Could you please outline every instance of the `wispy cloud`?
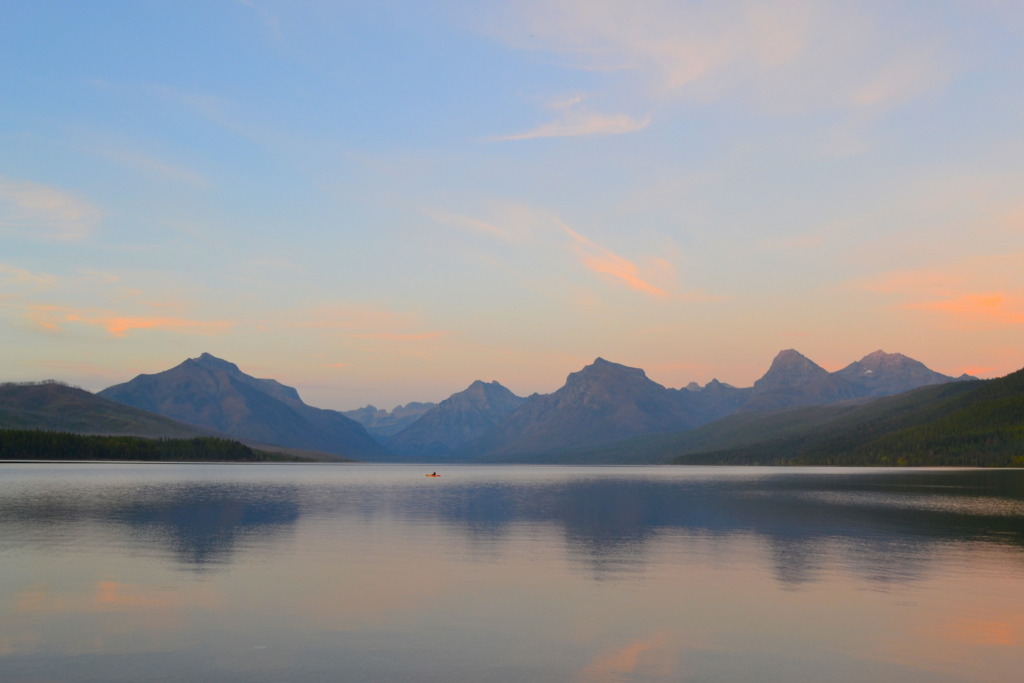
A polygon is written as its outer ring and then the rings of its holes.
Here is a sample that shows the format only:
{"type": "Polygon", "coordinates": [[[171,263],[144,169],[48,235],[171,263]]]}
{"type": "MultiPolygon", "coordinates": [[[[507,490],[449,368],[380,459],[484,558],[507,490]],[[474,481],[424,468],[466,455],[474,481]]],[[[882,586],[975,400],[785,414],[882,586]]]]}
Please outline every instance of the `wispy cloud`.
{"type": "Polygon", "coordinates": [[[424,215],[441,224],[461,229],[470,232],[483,234],[498,238],[504,241],[513,242],[520,241],[524,231],[513,226],[486,221],[440,209],[428,208],[423,210],[424,215]]]}
{"type": "MultiPolygon", "coordinates": [[[[528,261],[533,269],[540,260],[550,261],[550,267],[565,270],[567,265],[578,264],[607,281],[650,296],[662,298],[674,296],[667,287],[656,283],[675,280],[675,269],[670,260],[661,256],[644,257],[642,267],[636,262],[594,241],[569,225],[555,212],[518,203],[504,203],[491,207],[485,220],[447,211],[432,211],[428,214],[443,224],[500,240],[505,244],[515,244],[522,248],[515,256],[505,246],[502,251],[501,263],[515,262],[515,258],[528,261]]],[[[688,299],[705,299],[709,297],[694,293],[681,296],[688,299]]]]}
{"type": "Polygon", "coordinates": [[[509,141],[561,137],[602,136],[629,133],[645,129],[650,123],[650,117],[637,118],[624,114],[608,114],[591,111],[586,107],[582,95],[554,102],[548,106],[556,115],[555,119],[524,132],[494,138],[498,141],[509,141]]]}
{"type": "Polygon", "coordinates": [[[4,234],[63,241],[76,241],[86,238],[100,221],[102,211],[87,201],[68,193],[51,187],[23,181],[17,181],[0,176],[0,234],[4,234]]]}
{"type": "Polygon", "coordinates": [[[886,295],[894,300],[893,306],[898,309],[928,312],[939,315],[945,320],[958,326],[995,328],[1024,326],[1024,285],[1020,280],[1020,273],[1024,271],[1024,254],[1005,254],[993,256],[977,257],[928,269],[899,271],[872,278],[862,283],[863,288],[886,295]]]}
{"type": "Polygon", "coordinates": [[[903,308],[938,312],[959,320],[971,323],[994,324],[1001,326],[1011,326],[1024,325],[1024,298],[1005,292],[986,292],[984,293],[967,293],[950,298],[924,302],[904,304],[903,308]]]}
{"type": "Polygon", "coordinates": [[[238,4],[242,5],[251,9],[255,13],[259,20],[267,29],[275,40],[279,42],[282,40],[282,34],[280,21],[277,15],[254,1],[255,0],[237,0],[238,4]]]}
{"type": "Polygon", "coordinates": [[[88,151],[96,156],[141,173],[178,184],[201,188],[209,186],[207,180],[195,171],[186,167],[169,163],[139,150],[121,149],[106,146],[101,148],[93,148],[88,151]]]}
{"type": "Polygon", "coordinates": [[[50,288],[59,284],[59,278],[53,274],[32,272],[26,269],[0,263],[0,276],[16,284],[27,285],[36,288],[50,288]]]}
{"type": "Polygon", "coordinates": [[[38,329],[50,332],[64,332],[69,326],[78,325],[102,328],[109,336],[116,338],[125,337],[128,333],[139,330],[147,330],[180,333],[223,334],[234,326],[233,321],[209,321],[170,316],[142,316],[120,315],[114,312],[90,309],[76,309],[64,306],[37,304],[28,307],[28,318],[38,329]]]}
{"type": "Polygon", "coordinates": [[[886,14],[900,11],[898,7],[804,0],[738,0],[710,3],[667,0],[527,0],[513,5],[494,22],[489,31],[517,47],[562,55],[567,66],[594,71],[612,71],[656,97],[677,96],[704,103],[738,96],[769,110],[850,107],[889,107],[947,83],[957,72],[957,59],[945,44],[945,34],[929,34],[926,28],[900,32],[885,29],[894,20],[886,14]]]}
{"type": "Polygon", "coordinates": [[[658,297],[664,297],[669,294],[663,289],[639,277],[639,270],[635,263],[595,243],[591,240],[580,234],[562,222],[561,227],[573,242],[573,249],[584,266],[596,273],[612,278],[639,292],[658,297]]]}

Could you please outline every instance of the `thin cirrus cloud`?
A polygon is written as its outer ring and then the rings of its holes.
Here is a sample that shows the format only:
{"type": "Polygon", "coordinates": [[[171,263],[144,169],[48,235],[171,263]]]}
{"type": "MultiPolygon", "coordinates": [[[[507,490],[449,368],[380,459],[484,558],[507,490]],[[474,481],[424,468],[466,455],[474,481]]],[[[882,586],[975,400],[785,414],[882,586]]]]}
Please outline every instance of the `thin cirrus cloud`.
{"type": "Polygon", "coordinates": [[[54,274],[39,272],[33,272],[27,269],[14,266],[8,264],[0,263],[0,278],[16,285],[25,285],[30,287],[43,289],[55,287],[59,283],[59,279],[54,274]]]}
{"type": "Polygon", "coordinates": [[[948,82],[957,72],[962,59],[948,45],[944,31],[920,21],[915,29],[902,32],[888,30],[902,7],[807,0],[725,1],[713,3],[660,0],[526,0],[510,7],[489,29],[492,34],[517,48],[559,55],[570,68],[615,73],[621,82],[639,86],[647,97],[680,97],[703,104],[738,96],[765,111],[803,111],[823,108],[885,108],[900,104],[948,82]]]}
{"type": "Polygon", "coordinates": [[[646,128],[650,123],[650,117],[637,118],[624,114],[607,114],[590,111],[583,106],[583,98],[579,96],[570,99],[558,101],[548,106],[557,114],[555,119],[524,132],[497,137],[495,141],[509,141],[564,137],[584,137],[616,135],[635,132],[646,128]]]}
{"type": "Polygon", "coordinates": [[[1024,325],[1024,290],[1019,283],[1019,274],[1024,266],[1024,254],[1011,253],[973,258],[957,263],[942,264],[936,268],[900,271],[867,280],[861,287],[896,299],[894,307],[901,310],[914,310],[936,314],[955,324],[971,327],[1016,327],[1024,325]]]}
{"type": "Polygon", "coordinates": [[[48,305],[31,305],[28,311],[28,318],[38,329],[49,332],[63,332],[71,325],[82,325],[102,328],[110,337],[123,338],[130,332],[144,330],[180,333],[219,334],[226,332],[235,325],[230,321],[206,321],[170,316],[126,316],[107,311],[91,310],[78,310],[67,307],[48,305]]]}
{"type": "Polygon", "coordinates": [[[946,299],[917,303],[906,304],[903,308],[937,312],[966,323],[976,323],[1000,326],[1013,326],[1024,325],[1024,299],[1006,292],[987,292],[983,293],[969,293],[946,299]]]}
{"type": "Polygon", "coordinates": [[[516,242],[527,236],[523,229],[517,229],[508,225],[501,225],[495,222],[486,221],[440,209],[427,208],[422,210],[422,213],[432,220],[440,224],[458,228],[467,232],[484,234],[508,242],[516,242]]]}
{"type": "Polygon", "coordinates": [[[60,241],[76,241],[86,238],[100,221],[101,211],[90,203],[69,193],[51,187],[29,182],[0,177],[0,234],[60,241]]]}
{"type": "Polygon", "coordinates": [[[580,234],[562,222],[561,226],[565,233],[571,238],[574,251],[582,264],[591,271],[600,275],[609,277],[636,291],[656,297],[663,298],[669,294],[666,290],[651,283],[640,277],[637,265],[633,262],[595,243],[591,240],[580,234]]]}
{"type": "MultiPolygon", "coordinates": [[[[517,242],[550,253],[566,253],[565,237],[569,237],[567,252],[589,271],[634,291],[660,298],[669,297],[669,292],[643,276],[636,263],[595,242],[571,227],[554,213],[520,204],[505,204],[493,210],[499,217],[484,220],[446,211],[430,210],[427,214],[439,223],[473,233],[482,233],[506,242],[517,242]]],[[[660,274],[671,275],[672,265],[664,259],[651,259],[660,274]]]]}
{"type": "Polygon", "coordinates": [[[160,180],[169,181],[176,184],[190,186],[198,188],[205,188],[209,186],[208,181],[198,173],[186,167],[171,164],[141,151],[126,149],[111,149],[100,147],[88,150],[94,155],[130,169],[160,180]]]}

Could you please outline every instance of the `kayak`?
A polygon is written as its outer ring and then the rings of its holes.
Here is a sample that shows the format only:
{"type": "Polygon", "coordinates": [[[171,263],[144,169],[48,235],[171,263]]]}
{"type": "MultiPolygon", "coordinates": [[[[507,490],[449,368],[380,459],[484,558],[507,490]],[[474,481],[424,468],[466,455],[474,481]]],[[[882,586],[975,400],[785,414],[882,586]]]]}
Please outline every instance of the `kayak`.
{"type": "Polygon", "coordinates": [[[424,476],[429,477],[439,477],[442,475],[438,474],[427,474],[424,476]]]}

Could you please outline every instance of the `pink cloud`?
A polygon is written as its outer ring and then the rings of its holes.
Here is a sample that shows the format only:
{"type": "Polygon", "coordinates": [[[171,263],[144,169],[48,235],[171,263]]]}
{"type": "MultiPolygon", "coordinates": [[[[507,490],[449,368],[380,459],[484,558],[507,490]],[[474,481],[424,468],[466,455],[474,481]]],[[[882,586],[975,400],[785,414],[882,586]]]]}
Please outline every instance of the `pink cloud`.
{"type": "Polygon", "coordinates": [[[28,316],[29,320],[40,329],[52,332],[61,332],[67,324],[72,323],[102,327],[112,337],[120,338],[134,330],[154,330],[176,332],[197,332],[203,334],[219,334],[225,332],[235,324],[229,321],[206,321],[164,316],[123,316],[101,311],[77,311],[63,307],[47,305],[34,305],[29,307],[28,316]]]}
{"type": "Polygon", "coordinates": [[[573,240],[576,253],[585,267],[596,273],[609,276],[622,282],[632,289],[657,297],[664,297],[668,294],[665,290],[642,279],[639,275],[637,266],[632,262],[593,242],[563,223],[561,227],[573,240]]]}
{"type": "Polygon", "coordinates": [[[1004,325],[1024,325],[1024,303],[1004,292],[991,292],[978,294],[965,294],[952,298],[920,303],[906,304],[904,308],[939,312],[961,320],[994,323],[1004,325]]]}

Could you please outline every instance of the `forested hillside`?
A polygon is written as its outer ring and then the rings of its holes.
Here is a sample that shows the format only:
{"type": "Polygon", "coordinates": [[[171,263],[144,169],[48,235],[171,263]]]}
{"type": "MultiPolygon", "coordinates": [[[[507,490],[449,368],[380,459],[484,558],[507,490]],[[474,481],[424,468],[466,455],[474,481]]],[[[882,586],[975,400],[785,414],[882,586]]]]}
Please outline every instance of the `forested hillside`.
{"type": "Polygon", "coordinates": [[[0,460],[71,460],[102,461],[233,462],[300,462],[308,459],[284,454],[257,450],[235,441],[204,437],[185,439],[152,439],[124,436],[90,436],[67,433],[32,430],[0,430],[0,460]]]}

